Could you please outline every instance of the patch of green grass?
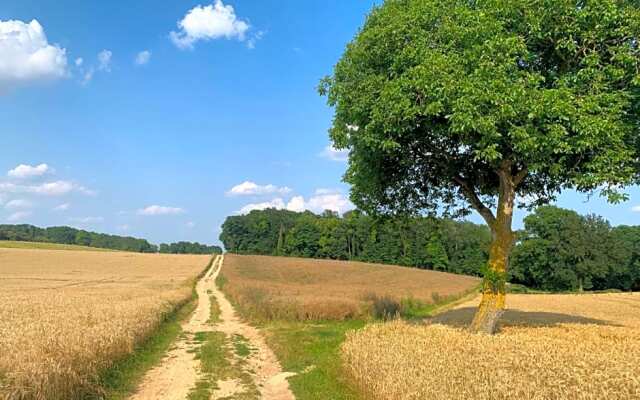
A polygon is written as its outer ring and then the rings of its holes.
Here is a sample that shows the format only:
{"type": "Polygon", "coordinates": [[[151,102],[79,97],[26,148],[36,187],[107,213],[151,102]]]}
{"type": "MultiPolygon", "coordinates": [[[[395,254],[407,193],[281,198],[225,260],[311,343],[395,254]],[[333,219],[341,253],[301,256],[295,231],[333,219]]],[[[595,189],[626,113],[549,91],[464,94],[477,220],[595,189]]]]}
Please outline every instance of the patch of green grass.
{"type": "MultiPolygon", "coordinates": [[[[200,360],[203,377],[196,383],[196,387],[190,392],[188,400],[206,400],[210,399],[213,393],[218,387],[217,382],[220,380],[238,380],[242,383],[244,391],[234,394],[232,398],[235,400],[257,400],[259,397],[259,393],[253,382],[252,377],[242,368],[245,364],[244,359],[232,364],[230,361],[234,357],[230,349],[230,345],[228,337],[223,332],[200,332],[195,335],[194,340],[202,344],[196,349],[196,359],[200,360]]],[[[237,342],[243,344],[249,352],[250,351],[243,336],[235,335],[242,339],[233,340],[234,348],[237,342]]]]}
{"type": "Polygon", "coordinates": [[[365,325],[364,321],[353,320],[349,321],[329,321],[321,323],[276,321],[267,323],[262,327],[269,333],[268,338],[269,344],[278,357],[284,370],[299,373],[289,379],[290,386],[295,395],[297,400],[358,400],[363,399],[355,390],[351,388],[345,378],[341,367],[340,346],[344,340],[347,331],[361,328],[365,325]]]}
{"type": "Polygon", "coordinates": [[[112,252],[117,250],[106,249],[84,246],[52,243],[40,242],[9,241],[0,240],[0,248],[25,249],[57,250],[91,251],[112,252]]]}
{"type": "Polygon", "coordinates": [[[232,340],[235,352],[238,357],[244,358],[248,357],[251,353],[251,349],[249,346],[248,340],[241,335],[234,334],[232,340]]]}
{"type": "Polygon", "coordinates": [[[220,322],[220,317],[221,311],[219,306],[214,296],[210,296],[211,304],[210,314],[209,319],[207,322],[211,324],[220,322]]]}
{"type": "Polygon", "coordinates": [[[173,313],[169,314],[165,320],[158,328],[156,333],[140,346],[129,356],[117,362],[100,376],[99,382],[106,392],[105,399],[110,400],[119,400],[128,398],[147,371],[159,363],[174,342],[182,333],[181,322],[190,316],[196,305],[196,299],[193,299],[173,313]]]}

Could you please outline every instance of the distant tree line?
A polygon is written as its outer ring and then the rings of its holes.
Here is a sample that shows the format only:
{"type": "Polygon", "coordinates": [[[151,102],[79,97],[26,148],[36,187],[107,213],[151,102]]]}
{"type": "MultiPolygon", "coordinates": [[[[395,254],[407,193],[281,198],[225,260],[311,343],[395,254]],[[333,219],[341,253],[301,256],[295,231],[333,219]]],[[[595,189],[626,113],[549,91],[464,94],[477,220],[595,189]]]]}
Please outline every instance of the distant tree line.
{"type": "Polygon", "coordinates": [[[487,227],[467,222],[460,222],[448,219],[416,218],[376,219],[359,211],[350,211],[341,216],[328,210],[319,216],[310,212],[299,213],[283,210],[268,209],[263,211],[253,211],[246,215],[228,217],[222,227],[221,240],[228,251],[234,253],[293,256],[394,264],[472,275],[481,275],[482,267],[486,263],[491,236],[487,227]]]}
{"type": "MultiPolygon", "coordinates": [[[[309,212],[299,213],[283,210],[268,209],[239,216],[228,217],[222,227],[221,240],[228,251],[233,253],[290,256],[359,261],[401,265],[469,275],[482,276],[486,267],[491,236],[489,229],[483,225],[443,218],[413,217],[377,219],[356,210],[340,215],[328,211],[318,215],[309,212]]],[[[550,206],[539,208],[525,219],[525,228],[518,232],[518,239],[511,261],[509,281],[532,288],[553,291],[603,290],[607,289],[640,290],[640,226],[612,226],[599,216],[582,216],[573,211],[550,206]]]]}
{"type": "Polygon", "coordinates": [[[183,242],[168,244],[154,245],[143,239],[91,232],[65,226],[42,228],[26,225],[0,225],[0,240],[40,242],[75,245],[143,253],[157,253],[155,252],[178,254],[204,254],[221,253],[222,249],[217,246],[208,246],[197,243],[183,242]]]}
{"type": "Polygon", "coordinates": [[[159,252],[169,254],[222,254],[222,248],[218,246],[210,246],[202,244],[195,242],[188,242],[183,241],[175,243],[167,244],[162,243],[159,247],[159,252]]]}

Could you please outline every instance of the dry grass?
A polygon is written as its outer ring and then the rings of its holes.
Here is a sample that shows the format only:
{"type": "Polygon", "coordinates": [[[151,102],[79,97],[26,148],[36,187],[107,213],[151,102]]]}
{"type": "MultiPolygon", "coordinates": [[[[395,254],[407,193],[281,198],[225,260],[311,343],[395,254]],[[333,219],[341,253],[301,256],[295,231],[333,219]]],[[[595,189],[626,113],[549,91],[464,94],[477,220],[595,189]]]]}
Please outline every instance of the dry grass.
{"type": "Polygon", "coordinates": [[[36,249],[61,250],[93,251],[98,251],[109,252],[116,251],[118,250],[105,249],[85,246],[77,245],[62,244],[41,242],[10,241],[0,240],[0,248],[36,249]]]}
{"type": "Polygon", "coordinates": [[[344,319],[361,316],[371,311],[371,299],[377,299],[376,304],[397,304],[404,298],[427,304],[462,293],[476,287],[479,282],[476,278],[431,271],[425,271],[403,267],[353,262],[258,256],[242,256],[229,254],[225,258],[221,281],[225,292],[241,309],[243,315],[261,319],[292,319],[301,320],[344,319]]]}
{"type": "Polygon", "coordinates": [[[343,358],[349,374],[371,400],[435,399],[639,399],[640,393],[640,294],[564,295],[512,295],[508,298],[510,310],[505,316],[500,333],[495,336],[473,335],[459,328],[468,324],[477,302],[467,303],[436,318],[433,324],[409,324],[397,321],[385,324],[374,324],[358,332],[351,333],[343,346],[343,358]]]}
{"type": "Polygon", "coordinates": [[[96,376],[115,361],[127,355],[158,326],[165,316],[190,298],[192,291],[191,282],[206,265],[209,256],[146,255],[120,252],[59,251],[52,250],[0,249],[0,399],[46,399],[50,400],[92,398],[101,391],[96,376]]]}

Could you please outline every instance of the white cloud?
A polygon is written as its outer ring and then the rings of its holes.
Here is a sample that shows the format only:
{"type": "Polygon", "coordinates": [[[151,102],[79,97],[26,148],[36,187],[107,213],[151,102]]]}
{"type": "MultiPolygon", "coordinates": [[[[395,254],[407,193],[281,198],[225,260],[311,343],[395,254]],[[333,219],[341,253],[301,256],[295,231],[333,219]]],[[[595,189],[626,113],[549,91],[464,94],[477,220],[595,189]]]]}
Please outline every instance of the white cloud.
{"type": "Polygon", "coordinates": [[[75,183],[67,181],[57,181],[53,182],[49,182],[35,185],[19,185],[12,183],[0,183],[0,193],[27,193],[48,196],[60,196],[75,192],[87,195],[95,195],[95,192],[75,183]]]}
{"type": "Polygon", "coordinates": [[[245,35],[249,28],[249,24],[236,16],[234,8],[230,5],[224,5],[221,0],[216,0],[213,4],[205,6],[197,6],[187,12],[184,18],[177,23],[179,30],[178,32],[172,31],[169,36],[172,42],[180,49],[192,49],[195,42],[202,40],[212,40],[222,38],[232,39],[235,38],[241,41],[245,40],[245,35]]]}
{"type": "Polygon", "coordinates": [[[348,156],[349,154],[348,150],[339,150],[332,146],[333,145],[328,145],[320,154],[321,157],[334,161],[339,162],[344,162],[348,160],[348,156]]]}
{"type": "Polygon", "coordinates": [[[7,221],[11,222],[15,222],[23,220],[28,217],[32,215],[32,213],[28,211],[19,211],[10,215],[7,219],[7,221]]]}
{"type": "Polygon", "coordinates": [[[36,81],[58,79],[67,76],[67,65],[66,50],[56,45],[49,45],[43,28],[36,19],[28,23],[17,20],[0,21],[0,90],[19,84],[36,81]]]}
{"type": "Polygon", "coordinates": [[[299,212],[303,212],[305,209],[305,201],[303,196],[294,196],[287,204],[287,209],[291,211],[299,212]]]}
{"type": "Polygon", "coordinates": [[[79,218],[69,218],[69,221],[76,223],[83,224],[92,224],[105,222],[103,217],[81,217],[79,218]]]}
{"type": "Polygon", "coordinates": [[[230,190],[227,193],[228,196],[241,196],[254,195],[279,194],[286,194],[291,192],[291,189],[287,187],[278,187],[274,185],[270,184],[264,185],[259,185],[251,181],[247,181],[235,186],[230,190]]]}
{"type": "Polygon", "coordinates": [[[137,65],[145,65],[149,63],[152,53],[152,52],[148,50],[146,50],[139,52],[136,56],[134,62],[137,65]]]}
{"type": "Polygon", "coordinates": [[[42,176],[49,173],[53,173],[53,169],[46,164],[43,163],[36,166],[21,164],[7,172],[7,175],[13,178],[22,179],[35,177],[42,176]]]}
{"type": "Polygon", "coordinates": [[[186,227],[190,228],[194,228],[196,225],[196,223],[192,221],[190,221],[186,223],[186,227]]]}
{"type": "Polygon", "coordinates": [[[126,224],[122,224],[124,225],[120,225],[116,228],[121,231],[125,231],[125,232],[130,230],[130,226],[126,224]]]}
{"type": "Polygon", "coordinates": [[[66,211],[70,208],[70,204],[68,203],[63,203],[53,208],[53,211],[56,211],[61,212],[66,211]]]}
{"type": "Polygon", "coordinates": [[[93,68],[90,68],[89,70],[84,73],[80,82],[83,86],[86,85],[93,79],[94,73],[95,72],[93,68]]]}
{"type": "Polygon", "coordinates": [[[329,210],[342,213],[354,208],[353,204],[349,200],[349,199],[342,194],[337,192],[331,193],[323,192],[321,193],[317,193],[308,200],[305,205],[305,208],[314,212],[320,213],[326,210],[329,210]]]}
{"type": "Polygon", "coordinates": [[[34,204],[30,201],[22,199],[15,199],[6,203],[5,206],[6,209],[20,209],[31,208],[34,204]]]}
{"type": "Polygon", "coordinates": [[[264,37],[265,33],[264,31],[257,31],[247,42],[247,47],[250,49],[255,49],[255,47],[258,41],[259,41],[264,37]]]}
{"type": "Polygon", "coordinates": [[[280,209],[285,209],[285,204],[282,198],[276,198],[271,201],[267,202],[249,204],[241,208],[239,212],[241,214],[247,214],[254,210],[263,210],[271,208],[280,209]]]}
{"type": "Polygon", "coordinates": [[[630,209],[634,212],[640,212],[640,205],[632,207],[632,209],[630,209]]]}
{"type": "Polygon", "coordinates": [[[80,58],[76,58],[75,63],[76,66],[78,67],[82,66],[83,62],[84,62],[83,58],[79,57],[80,58]]]}
{"type": "Polygon", "coordinates": [[[324,189],[318,189],[315,194],[307,200],[302,196],[295,196],[286,202],[281,198],[276,198],[270,201],[266,202],[248,204],[240,209],[237,213],[246,214],[254,210],[262,210],[270,208],[281,209],[297,212],[301,212],[308,210],[317,213],[321,213],[327,210],[343,213],[354,208],[354,205],[343,194],[336,190],[324,189]]]}
{"type": "Polygon", "coordinates": [[[138,210],[139,215],[149,216],[172,215],[177,215],[185,213],[184,209],[177,207],[171,207],[155,205],[151,205],[143,209],[138,210]]]}
{"type": "Polygon", "coordinates": [[[98,70],[100,71],[111,72],[111,67],[112,57],[113,53],[109,50],[104,49],[99,53],[98,54],[98,70]]]}

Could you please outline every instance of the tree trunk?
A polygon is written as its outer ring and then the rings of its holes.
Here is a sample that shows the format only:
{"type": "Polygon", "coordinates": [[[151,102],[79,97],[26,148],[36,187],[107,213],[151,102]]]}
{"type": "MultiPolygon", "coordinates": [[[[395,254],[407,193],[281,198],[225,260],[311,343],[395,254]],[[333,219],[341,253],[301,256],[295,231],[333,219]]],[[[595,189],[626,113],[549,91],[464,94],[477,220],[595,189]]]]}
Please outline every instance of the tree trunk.
{"type": "Polygon", "coordinates": [[[470,327],[471,331],[477,333],[494,334],[497,328],[497,324],[505,309],[506,289],[506,281],[509,258],[514,242],[514,236],[511,230],[516,183],[511,175],[510,167],[502,169],[499,173],[500,179],[500,189],[496,216],[490,225],[492,233],[492,242],[488,261],[483,282],[481,302],[470,327]]]}

